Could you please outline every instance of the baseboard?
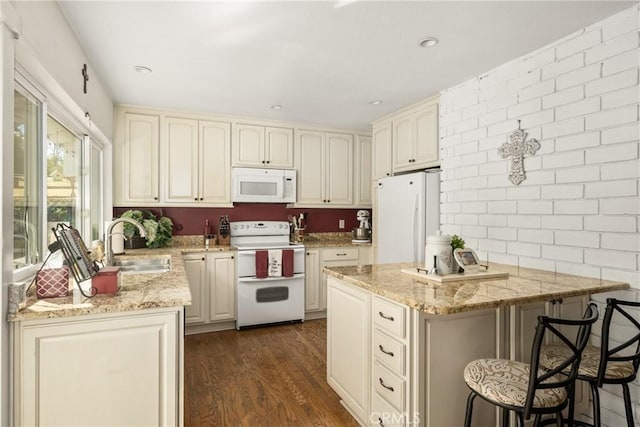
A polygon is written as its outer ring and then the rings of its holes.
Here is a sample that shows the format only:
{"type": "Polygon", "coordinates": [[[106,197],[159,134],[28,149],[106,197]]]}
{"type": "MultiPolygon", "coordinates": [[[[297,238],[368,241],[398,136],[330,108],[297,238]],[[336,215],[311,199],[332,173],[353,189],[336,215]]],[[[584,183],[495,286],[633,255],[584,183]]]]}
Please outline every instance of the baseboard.
{"type": "Polygon", "coordinates": [[[185,335],[189,335],[202,333],[215,332],[235,329],[235,322],[233,319],[232,321],[228,321],[212,323],[202,324],[196,324],[186,325],[185,331],[185,335]]]}

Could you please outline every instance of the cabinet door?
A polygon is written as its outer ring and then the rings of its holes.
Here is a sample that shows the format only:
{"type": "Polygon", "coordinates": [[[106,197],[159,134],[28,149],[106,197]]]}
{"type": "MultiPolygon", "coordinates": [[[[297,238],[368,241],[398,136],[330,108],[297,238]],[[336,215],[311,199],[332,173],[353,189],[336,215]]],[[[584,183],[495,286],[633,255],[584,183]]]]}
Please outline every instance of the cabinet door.
{"type": "Polygon", "coordinates": [[[231,156],[230,123],[205,121],[199,121],[199,127],[200,149],[200,160],[199,164],[200,168],[200,201],[204,203],[211,203],[220,204],[231,203],[231,173],[230,166],[231,156]]]}
{"type": "Polygon", "coordinates": [[[293,168],[294,159],[293,156],[293,129],[272,127],[265,127],[265,158],[267,167],[280,168],[293,168]]]}
{"type": "Polygon", "coordinates": [[[182,409],[181,388],[182,345],[181,308],[152,313],[140,311],[133,315],[121,313],[82,320],[82,316],[46,322],[28,322],[24,325],[17,325],[16,370],[15,425],[34,426],[89,426],[98,424],[107,426],[159,426],[180,425],[182,409]]]}
{"type": "Polygon", "coordinates": [[[357,165],[355,185],[356,191],[356,195],[355,204],[361,207],[370,207],[372,203],[372,177],[371,173],[372,159],[372,141],[371,137],[358,135],[356,141],[356,165],[357,165]]]}
{"type": "Polygon", "coordinates": [[[325,194],[327,202],[333,205],[353,205],[353,135],[328,133],[326,135],[326,153],[325,176],[326,187],[325,194]]]}
{"type": "Polygon", "coordinates": [[[371,383],[370,332],[370,293],[346,284],[331,276],[328,281],[327,334],[327,380],[330,385],[342,399],[346,405],[359,420],[362,425],[368,425],[370,388],[371,383]]]}
{"type": "Polygon", "coordinates": [[[205,284],[207,279],[205,273],[206,271],[205,256],[201,254],[191,254],[189,255],[183,255],[183,260],[185,271],[189,284],[192,300],[192,304],[185,307],[185,324],[206,322],[207,318],[206,308],[207,308],[206,288],[205,284]]]}
{"type": "Polygon", "coordinates": [[[165,121],[164,158],[165,170],[165,195],[163,201],[171,203],[194,203],[199,201],[198,182],[198,122],[194,120],[168,117],[165,121]]]}
{"type": "Polygon", "coordinates": [[[297,189],[298,194],[297,201],[298,204],[314,204],[321,205],[325,204],[324,185],[325,155],[324,133],[312,131],[300,131],[297,138],[296,154],[298,162],[296,167],[298,172],[297,189]]]}
{"type": "Polygon", "coordinates": [[[373,179],[377,179],[389,176],[392,174],[392,126],[391,122],[373,126],[373,146],[372,161],[373,165],[372,175],[373,179]]]}
{"type": "Polygon", "coordinates": [[[235,130],[233,144],[233,166],[264,167],[266,163],[264,150],[265,132],[265,128],[262,126],[239,124],[235,126],[235,130]]]}
{"type": "Polygon", "coordinates": [[[414,141],[414,146],[413,150],[414,154],[414,167],[424,167],[437,166],[439,162],[438,125],[438,104],[432,104],[416,113],[415,118],[415,127],[416,137],[414,141]]]}
{"type": "Polygon", "coordinates": [[[233,254],[229,253],[211,253],[207,255],[207,280],[209,287],[209,321],[231,320],[235,319],[235,258],[233,254]]]}
{"type": "Polygon", "coordinates": [[[393,169],[396,170],[410,169],[413,162],[414,154],[413,149],[415,137],[415,121],[414,117],[410,115],[406,115],[393,121],[393,169]]]}
{"type": "Polygon", "coordinates": [[[321,293],[320,252],[316,249],[306,250],[305,267],[305,311],[314,311],[323,309],[321,305],[323,300],[321,293]]]}
{"type": "MultiPolygon", "coordinates": [[[[358,265],[359,259],[359,249],[354,247],[337,247],[331,248],[327,247],[322,249],[321,256],[321,265],[320,272],[325,266],[334,267],[343,266],[358,265]]],[[[320,308],[323,310],[327,308],[327,284],[328,276],[324,274],[321,274],[320,287],[320,308]]]]}
{"type": "Polygon", "coordinates": [[[121,179],[121,194],[122,202],[126,204],[135,203],[158,203],[159,197],[159,116],[124,113],[124,141],[121,152],[116,156],[120,161],[120,172],[117,179],[121,179]]]}

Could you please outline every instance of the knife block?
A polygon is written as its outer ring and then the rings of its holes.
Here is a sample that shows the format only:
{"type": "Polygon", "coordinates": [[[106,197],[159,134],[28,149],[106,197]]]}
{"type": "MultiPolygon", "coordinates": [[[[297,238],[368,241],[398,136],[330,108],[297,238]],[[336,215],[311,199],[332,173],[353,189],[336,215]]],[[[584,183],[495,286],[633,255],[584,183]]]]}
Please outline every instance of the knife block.
{"type": "Polygon", "coordinates": [[[219,233],[217,235],[217,245],[222,246],[226,246],[230,245],[230,236],[229,234],[223,235],[219,233]]]}

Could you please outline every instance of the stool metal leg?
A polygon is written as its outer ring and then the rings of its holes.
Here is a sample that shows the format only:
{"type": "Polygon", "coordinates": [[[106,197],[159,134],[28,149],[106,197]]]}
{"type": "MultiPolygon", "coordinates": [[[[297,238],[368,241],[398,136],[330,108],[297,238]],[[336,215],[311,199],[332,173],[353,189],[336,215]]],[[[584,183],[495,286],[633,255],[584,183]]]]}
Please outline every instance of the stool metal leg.
{"type": "Polygon", "coordinates": [[[598,388],[597,384],[594,382],[589,382],[592,394],[593,413],[593,417],[594,427],[601,427],[600,404],[598,388]]]}
{"type": "Polygon", "coordinates": [[[510,412],[508,409],[504,408],[502,410],[502,427],[509,427],[510,413],[510,412]]]}
{"type": "Polygon", "coordinates": [[[465,420],[465,427],[471,427],[471,421],[473,409],[473,401],[477,395],[476,391],[471,391],[468,397],[467,402],[465,420]]]}
{"type": "Polygon", "coordinates": [[[627,383],[622,384],[625,407],[626,418],[628,427],[633,427],[634,425],[633,413],[632,411],[630,393],[629,388],[627,383]]]}

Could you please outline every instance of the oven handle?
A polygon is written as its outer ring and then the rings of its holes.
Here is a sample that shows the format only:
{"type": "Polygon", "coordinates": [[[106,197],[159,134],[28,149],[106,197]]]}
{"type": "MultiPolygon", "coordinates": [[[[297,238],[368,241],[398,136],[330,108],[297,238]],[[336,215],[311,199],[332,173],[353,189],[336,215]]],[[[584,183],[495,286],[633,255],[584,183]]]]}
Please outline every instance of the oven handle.
{"type": "Polygon", "coordinates": [[[292,277],[278,276],[272,276],[264,278],[248,277],[239,277],[237,282],[248,283],[258,283],[272,281],[285,281],[303,278],[305,277],[304,273],[295,273],[292,277]]]}
{"type": "MultiPolygon", "coordinates": [[[[238,255],[255,255],[256,251],[257,250],[240,250],[239,252],[238,250],[238,255]]],[[[295,252],[293,253],[304,252],[305,250],[305,248],[294,249],[290,249],[284,248],[280,250],[292,250],[295,252]]],[[[265,247],[264,251],[268,251],[270,249],[266,249],[265,247]]]]}

